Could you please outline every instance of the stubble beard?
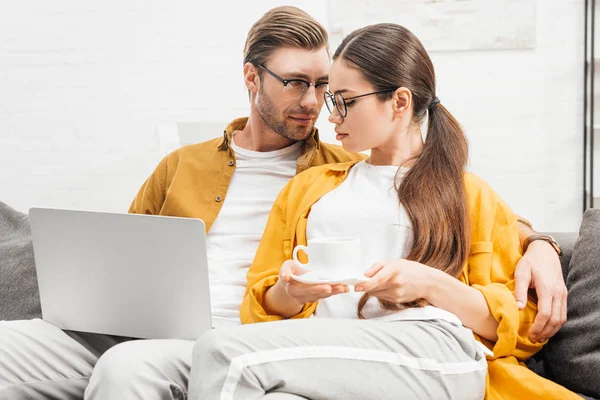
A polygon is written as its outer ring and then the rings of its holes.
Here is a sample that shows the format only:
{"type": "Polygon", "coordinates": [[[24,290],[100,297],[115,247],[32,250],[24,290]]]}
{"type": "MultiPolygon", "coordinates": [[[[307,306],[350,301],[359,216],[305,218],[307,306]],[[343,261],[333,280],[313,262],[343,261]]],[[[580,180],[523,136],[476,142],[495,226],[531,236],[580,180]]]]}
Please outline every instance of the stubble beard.
{"type": "MultiPolygon", "coordinates": [[[[296,125],[291,121],[286,121],[285,117],[278,116],[278,110],[273,102],[264,92],[262,86],[259,89],[259,95],[257,103],[257,111],[267,126],[269,128],[285,138],[296,141],[304,140],[309,137],[315,125],[307,126],[296,125]]],[[[303,110],[294,114],[314,115],[303,110]]]]}

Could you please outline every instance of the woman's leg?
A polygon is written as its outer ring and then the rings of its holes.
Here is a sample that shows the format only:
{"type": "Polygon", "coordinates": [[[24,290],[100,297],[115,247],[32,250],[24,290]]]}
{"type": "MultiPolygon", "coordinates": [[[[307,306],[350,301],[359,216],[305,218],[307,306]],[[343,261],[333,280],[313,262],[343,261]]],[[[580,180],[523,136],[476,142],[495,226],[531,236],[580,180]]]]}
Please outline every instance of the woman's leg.
{"type": "Polygon", "coordinates": [[[259,399],[266,393],[279,392],[293,393],[312,400],[327,399],[482,399],[484,395],[487,365],[481,350],[476,345],[470,330],[442,321],[404,321],[388,322],[314,318],[306,320],[292,320],[215,330],[201,337],[195,345],[191,371],[189,399],[259,399]]]}

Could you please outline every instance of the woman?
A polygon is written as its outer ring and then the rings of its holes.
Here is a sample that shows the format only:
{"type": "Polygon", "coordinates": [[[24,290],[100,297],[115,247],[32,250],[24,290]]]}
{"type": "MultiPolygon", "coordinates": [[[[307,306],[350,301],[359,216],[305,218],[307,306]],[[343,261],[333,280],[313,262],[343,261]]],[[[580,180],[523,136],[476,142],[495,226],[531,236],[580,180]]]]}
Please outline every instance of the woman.
{"type": "Polygon", "coordinates": [[[273,208],[252,267],[248,274],[248,288],[241,310],[242,323],[288,320],[272,324],[258,324],[209,333],[198,340],[194,352],[190,398],[251,399],[272,392],[286,392],[312,399],[414,399],[577,398],[574,394],[526,369],[519,362],[533,355],[543,344],[530,342],[527,335],[537,310],[532,301],[520,312],[513,297],[514,269],[520,255],[516,216],[491,188],[465,170],[468,157],[466,139],[460,126],[436,98],[434,68],[420,41],[407,29],[395,24],[377,24],[357,30],[344,39],[334,55],[326,101],[341,144],[351,153],[371,149],[369,160],[316,167],[297,176],[281,192],[273,208]],[[370,279],[353,287],[341,284],[306,284],[291,278],[307,272],[290,259],[295,246],[311,239],[345,235],[361,239],[362,260],[373,265],[364,273],[370,279]]]}

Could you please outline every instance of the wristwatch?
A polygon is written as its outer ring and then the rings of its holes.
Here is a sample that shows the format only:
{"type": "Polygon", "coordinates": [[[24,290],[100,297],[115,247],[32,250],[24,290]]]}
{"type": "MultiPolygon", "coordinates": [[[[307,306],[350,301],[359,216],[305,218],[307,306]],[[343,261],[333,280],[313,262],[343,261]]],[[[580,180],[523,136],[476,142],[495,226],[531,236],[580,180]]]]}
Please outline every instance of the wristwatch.
{"type": "Polygon", "coordinates": [[[523,243],[522,248],[524,254],[526,251],[530,244],[535,241],[540,240],[544,241],[548,243],[552,246],[559,256],[563,256],[563,252],[560,246],[552,236],[546,235],[541,235],[535,234],[527,237],[523,243]]]}

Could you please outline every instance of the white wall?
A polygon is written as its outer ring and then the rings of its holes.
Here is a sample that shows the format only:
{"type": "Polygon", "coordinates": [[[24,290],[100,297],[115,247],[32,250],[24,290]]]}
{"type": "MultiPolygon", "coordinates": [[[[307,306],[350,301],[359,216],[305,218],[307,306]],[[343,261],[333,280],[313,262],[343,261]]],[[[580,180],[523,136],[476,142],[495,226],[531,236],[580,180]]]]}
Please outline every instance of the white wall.
{"type": "MultiPolygon", "coordinates": [[[[209,8],[200,1],[158,1],[112,0],[99,2],[30,0],[21,2],[4,2],[0,14],[0,200],[24,212],[33,206],[115,211],[126,211],[137,190],[161,158],[155,127],[168,122],[207,120],[226,121],[247,114],[247,99],[241,72],[244,42],[251,24],[272,6],[285,5],[286,1],[264,0],[249,2],[214,2],[209,8]]],[[[325,24],[326,7],[320,0],[303,0],[294,2],[325,24]]],[[[220,129],[211,136],[222,134],[220,129]]]]}
{"type": "MultiPolygon", "coordinates": [[[[583,150],[583,58],[584,0],[567,0],[559,1],[537,0],[536,45],[535,49],[446,52],[430,52],[436,70],[439,98],[465,128],[470,142],[470,169],[490,183],[517,213],[531,220],[538,230],[573,231],[579,228],[582,210],[583,150]]],[[[360,18],[358,14],[377,15],[379,11],[371,11],[371,7],[383,8],[382,0],[364,3],[360,0],[346,0],[345,21],[330,21],[332,25],[343,29],[345,22],[360,18]]],[[[398,22],[410,27],[414,23],[402,14],[392,15],[382,15],[382,21],[398,22]]],[[[338,5],[343,1],[335,0],[338,5]]]]}
{"type": "Polygon", "coordinates": [[[578,230],[582,214],[583,141],[583,0],[549,1],[540,0],[538,4],[537,27],[537,48],[529,51],[466,54],[461,57],[443,55],[435,56],[440,85],[440,96],[445,99],[467,130],[471,144],[471,169],[486,179],[517,212],[531,220],[538,229],[561,231],[578,230]],[[463,78],[459,81],[451,78],[459,74],[463,78]]]}
{"type": "MultiPolygon", "coordinates": [[[[248,28],[266,9],[284,2],[262,0],[253,2],[215,3],[211,14],[197,1],[110,1],[85,5],[73,0],[8,2],[0,16],[0,200],[25,212],[31,205],[100,210],[123,211],[160,156],[156,126],[176,121],[227,120],[246,113],[247,103],[241,76],[242,48],[248,28]],[[235,6],[235,16],[227,16],[235,6]]],[[[480,51],[431,54],[437,71],[439,97],[466,128],[471,144],[471,169],[492,184],[515,211],[531,219],[538,229],[560,231],[577,230],[581,214],[582,162],[583,0],[537,1],[537,47],[529,51],[480,51]]],[[[327,3],[321,0],[307,0],[294,3],[327,24],[327,3]]],[[[318,122],[327,140],[333,139],[325,117],[318,122]]]]}

